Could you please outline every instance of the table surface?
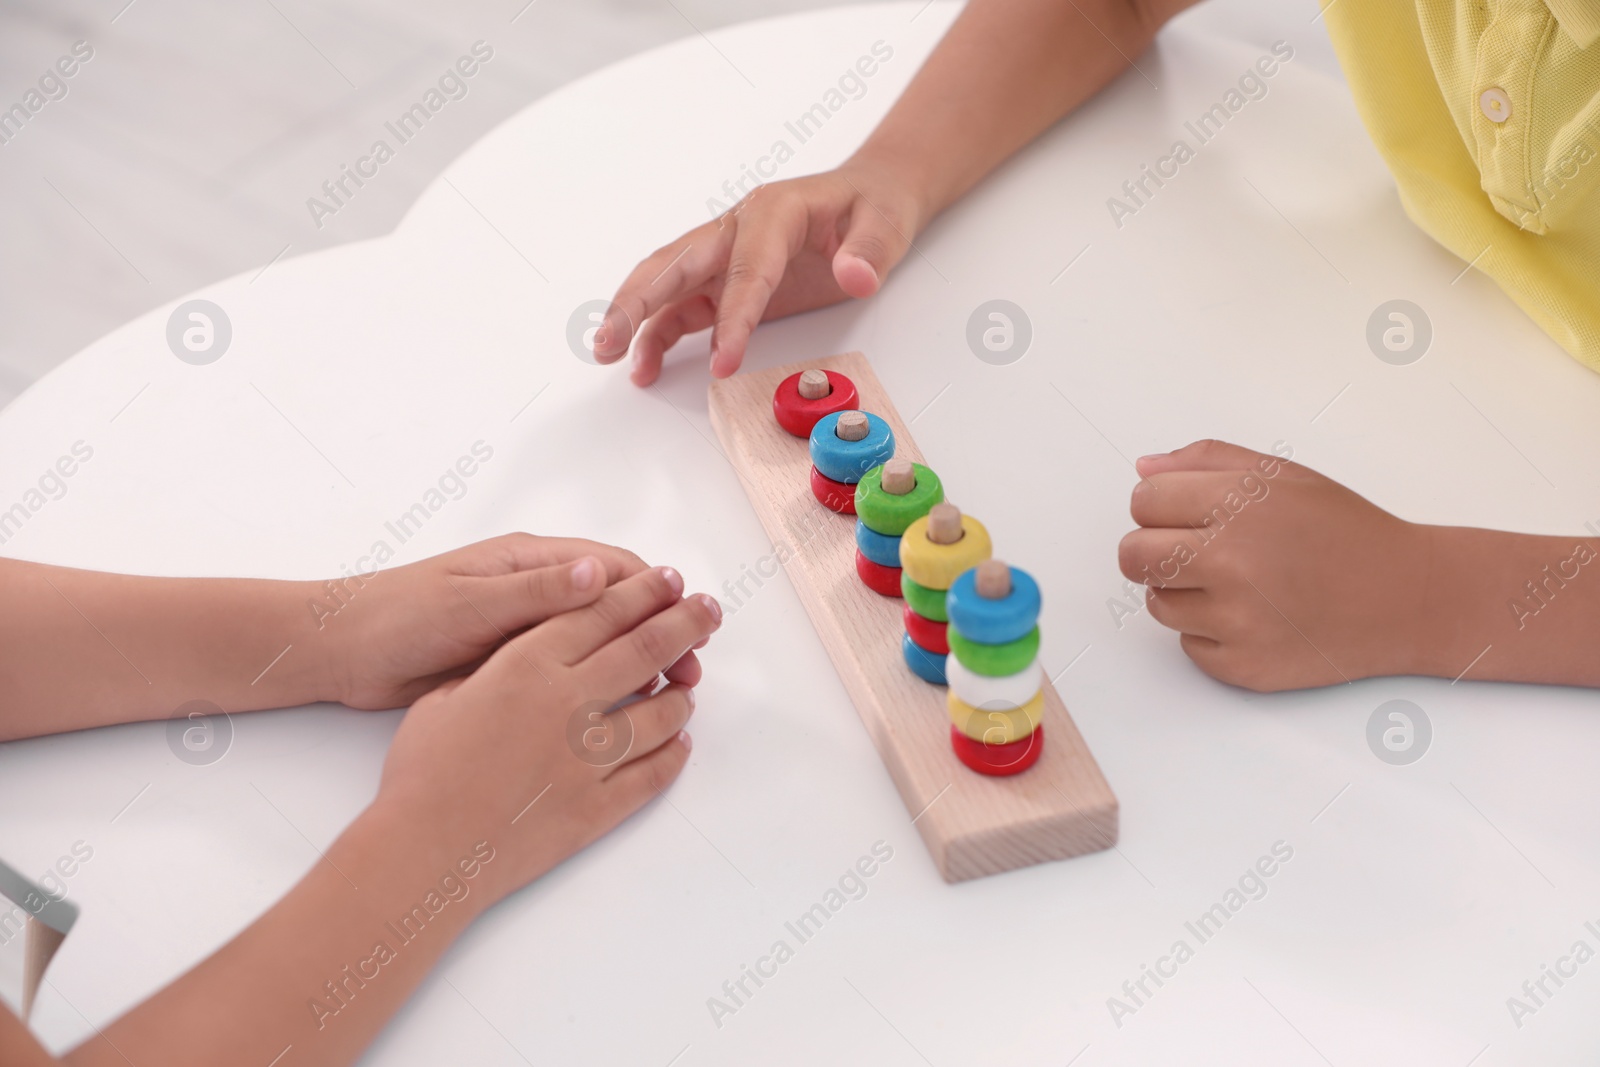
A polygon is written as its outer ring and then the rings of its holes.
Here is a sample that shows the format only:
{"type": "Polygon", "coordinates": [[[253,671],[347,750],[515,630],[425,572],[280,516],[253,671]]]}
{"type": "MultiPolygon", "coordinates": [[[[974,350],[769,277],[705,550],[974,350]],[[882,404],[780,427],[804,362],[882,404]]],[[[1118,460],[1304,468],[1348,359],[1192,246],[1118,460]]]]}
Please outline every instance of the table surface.
{"type": "MultiPolygon", "coordinates": [[[[1214,435],[1265,449],[1275,442],[1410,519],[1559,532],[1600,516],[1600,380],[1559,351],[1492,284],[1410,226],[1341,82],[1318,63],[1313,11],[1292,7],[1253,27],[1307,46],[1133,215],[1114,223],[1106,199],[1164,154],[1265,50],[1185,19],[1108,91],[1026,151],[933,226],[877,299],[764,326],[750,356],[757,367],[855,348],[866,351],[944,480],[1046,589],[1043,657],[1123,806],[1118,849],[950,887],[939,879],[786,580],[767,578],[734,607],[707,660],[692,764],[667,798],[486,917],[455,948],[366,1057],[371,1064],[666,1063],[1567,1063],[1600,1039],[1586,973],[1516,1026],[1505,1001],[1589,932],[1600,830],[1599,727],[1588,691],[1401,678],[1257,697],[1206,679],[1147,615],[1116,617],[1132,457],[1214,435]],[[733,1015],[714,1022],[707,1004],[881,840],[894,857],[733,1015]],[[991,297],[1016,302],[1032,321],[1032,348],[1009,366],[980,362],[964,342],[969,313],[991,297]],[[1395,297],[1424,307],[1435,337],[1420,362],[1394,367],[1368,351],[1367,317],[1395,297]],[[1425,757],[1396,767],[1368,749],[1368,717],[1389,699],[1413,700],[1433,725],[1425,757]],[[1276,847],[1288,860],[1204,941],[1189,928],[1276,847]],[[1182,940],[1192,951],[1136,1003],[1123,991],[1182,940]]],[[[600,537],[681,567],[693,586],[719,592],[772,551],[707,426],[703,336],[685,343],[659,387],[644,392],[574,357],[563,340],[574,307],[605,296],[636,258],[689,226],[879,39],[894,54],[782,168],[783,177],[834,165],[881,116],[955,12],[911,2],[740,26],[633,58],[539,101],[464,154],[388,238],[279,262],[203,290],[232,320],[232,347],[207,367],[179,362],[165,345],[166,307],[94,343],[0,414],[0,505],[8,505],[80,439],[94,456],[3,550],[21,558],[149,573],[327,576],[355,563],[477,441],[494,457],[397,552],[403,562],[513,528],[600,537]]],[[[68,884],[84,915],[53,966],[35,1021],[53,1047],[71,1044],[205,956],[285,891],[371,796],[398,715],[315,707],[239,716],[225,757],[204,767],[176,760],[158,722],[0,745],[0,851],[23,872],[40,871],[80,841],[94,851],[68,884]]]]}

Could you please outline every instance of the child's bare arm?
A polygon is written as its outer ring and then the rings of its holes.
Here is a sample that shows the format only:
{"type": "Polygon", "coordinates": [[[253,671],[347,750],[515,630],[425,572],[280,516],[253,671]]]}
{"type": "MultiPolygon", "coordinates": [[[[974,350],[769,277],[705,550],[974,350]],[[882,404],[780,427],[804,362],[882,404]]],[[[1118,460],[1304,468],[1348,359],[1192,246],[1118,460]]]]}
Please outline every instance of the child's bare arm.
{"type": "Polygon", "coordinates": [[[60,1061],[51,1056],[37,1041],[23,1023],[3,1005],[0,1005],[0,1061],[12,1067],[57,1067],[60,1061]]]}
{"type": "Polygon", "coordinates": [[[105,573],[0,559],[0,676],[0,741],[115,723],[165,717],[190,700],[207,699],[230,711],[310,703],[328,691],[322,660],[309,654],[314,628],[303,604],[316,591],[312,583],[211,579],[168,579],[105,573]],[[268,666],[290,644],[299,644],[301,656],[291,650],[269,671],[268,666]]]}
{"type": "MultiPolygon", "coordinates": [[[[0,693],[0,741],[115,723],[167,717],[191,701],[206,701],[229,713],[331,700],[363,708],[402,707],[444,680],[470,671],[511,635],[562,611],[591,602],[610,584],[645,569],[634,554],[596,542],[511,534],[405,566],[323,582],[139,577],[0,559],[0,693]]],[[[674,668],[674,680],[697,681],[699,668],[691,655],[674,668]]]]}
{"type": "Polygon", "coordinates": [[[1125,577],[1146,586],[1145,603],[1154,620],[1182,633],[1182,648],[1203,670],[1221,680],[1262,692],[1342,683],[1373,676],[1406,674],[1600,687],[1600,540],[1584,536],[1548,536],[1410,523],[1389,514],[1332,480],[1298,464],[1218,441],[1206,441],[1137,462],[1142,478],[1132,493],[1132,516],[1141,527],[1124,537],[1118,558],[1125,577]]]}
{"type": "Polygon", "coordinates": [[[919,214],[925,221],[940,213],[1009,156],[1103,88],[1149,46],[1162,25],[1198,0],[980,0],[967,5],[900,99],[852,159],[892,176],[895,182],[916,191],[919,214]]]}
{"type": "Polygon", "coordinates": [[[643,386],[656,379],[664,352],[682,336],[712,326],[711,371],[720,378],[736,371],[757,322],[874,293],[923,226],[1000,163],[1123,71],[1149,45],[1159,27],[1193,0],[972,0],[877,129],[839,170],[762,186],[728,214],[691,231],[645,258],[623,283],[593,344],[597,360],[610,363],[634,349],[633,381],[643,386]]]}
{"type": "Polygon", "coordinates": [[[717,628],[721,615],[710,596],[686,596],[675,571],[644,569],[612,585],[588,606],[560,614],[514,638],[469,676],[446,683],[417,701],[404,718],[387,756],[377,798],[282,900],[220,951],[64,1057],[73,1067],[123,1067],[127,1064],[197,1065],[286,1063],[331,1067],[352,1063],[452,942],[482,911],[586,846],[668,787],[686,763],[690,746],[683,730],[693,709],[692,687],[677,683],[610,716],[612,746],[571,746],[569,729],[576,720],[588,731],[605,730],[599,711],[653,681],[717,628]]]}

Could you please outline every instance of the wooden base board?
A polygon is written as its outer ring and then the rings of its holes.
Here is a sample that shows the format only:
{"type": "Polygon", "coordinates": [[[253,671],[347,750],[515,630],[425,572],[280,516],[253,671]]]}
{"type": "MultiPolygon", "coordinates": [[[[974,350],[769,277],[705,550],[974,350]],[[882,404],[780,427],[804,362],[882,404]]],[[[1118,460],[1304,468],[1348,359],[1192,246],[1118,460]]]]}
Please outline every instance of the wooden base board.
{"type": "MultiPolygon", "coordinates": [[[[779,382],[792,373],[813,367],[841,372],[856,382],[861,407],[886,419],[896,436],[896,455],[922,463],[924,458],[863,354],[849,353],[715,381],[710,388],[710,420],[786,570],[944,879],[955,882],[1110,848],[1118,837],[1118,803],[1054,687],[1045,684],[1045,752],[1034,768],[1010,778],[990,778],[962,766],[950,747],[945,688],[922,682],[906,668],[901,651],[901,602],[866,589],[854,571],[854,518],[827,511],[809,488],[810,459],[806,443],[782,430],[773,417],[772,396],[779,382]]],[[[1003,544],[996,554],[1026,569],[1027,561],[1008,558],[1003,544]]],[[[945,487],[959,500],[959,487],[945,487]]]]}
{"type": "Polygon", "coordinates": [[[45,970],[66,935],[30,914],[25,920],[24,965],[21,1010],[21,1018],[24,1023],[28,1021],[38,988],[42,981],[45,970]]]}

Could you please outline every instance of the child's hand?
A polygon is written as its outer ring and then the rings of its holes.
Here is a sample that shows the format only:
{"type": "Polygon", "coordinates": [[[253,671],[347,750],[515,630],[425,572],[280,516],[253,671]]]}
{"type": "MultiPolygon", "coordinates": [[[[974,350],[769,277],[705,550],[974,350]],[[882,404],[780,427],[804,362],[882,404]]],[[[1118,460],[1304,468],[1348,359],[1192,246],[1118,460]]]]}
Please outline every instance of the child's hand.
{"type": "Polygon", "coordinates": [[[1203,670],[1220,680],[1261,692],[1333,684],[1373,675],[1436,672],[1426,649],[1439,640],[1425,620],[1424,596],[1430,565],[1430,529],[1397,519],[1326,477],[1297,464],[1221,442],[1204,440],[1170,454],[1143,457],[1137,467],[1144,479],[1132,490],[1132,517],[1142,527],[1122,539],[1119,554],[1120,569],[1130,580],[1148,585],[1147,604],[1153,619],[1182,633],[1181,648],[1203,670]]]}
{"type": "MultiPolygon", "coordinates": [[[[563,612],[596,602],[610,585],[645,571],[645,563],[631,552],[587,540],[548,538],[519,533],[502,536],[364,578],[344,579],[325,585],[321,608],[310,608],[322,626],[317,638],[327,641],[336,700],[352,707],[370,709],[403,707],[446,680],[471,672],[510,637],[563,612]]],[[[669,670],[669,680],[691,686],[699,682],[700,668],[691,652],[669,670]]]]}
{"type": "Polygon", "coordinates": [[[594,354],[601,363],[615,362],[633,346],[632,382],[645,387],[657,379],[664,353],[683,336],[713,326],[710,367],[714,378],[734,374],[744,357],[748,339],[758,322],[874,294],[891,268],[899,262],[924,219],[911,192],[866,166],[847,166],[831,172],[760,186],[730,211],[655,251],[635,268],[616,293],[612,307],[594,338],[594,354]]]}
{"type": "Polygon", "coordinates": [[[722,615],[714,599],[703,594],[682,598],[682,579],[668,567],[638,571],[610,587],[590,605],[551,618],[509,642],[469,677],[446,683],[417,701],[401,723],[385,763],[376,807],[395,818],[418,850],[435,850],[446,868],[479,841],[486,841],[497,858],[485,866],[488,903],[526,884],[606,832],[674,781],[687,759],[690,739],[682,731],[693,709],[693,689],[677,683],[600,720],[599,711],[641,689],[717,629],[722,615]],[[598,755],[582,742],[586,733],[599,728],[614,744],[598,755]]]}

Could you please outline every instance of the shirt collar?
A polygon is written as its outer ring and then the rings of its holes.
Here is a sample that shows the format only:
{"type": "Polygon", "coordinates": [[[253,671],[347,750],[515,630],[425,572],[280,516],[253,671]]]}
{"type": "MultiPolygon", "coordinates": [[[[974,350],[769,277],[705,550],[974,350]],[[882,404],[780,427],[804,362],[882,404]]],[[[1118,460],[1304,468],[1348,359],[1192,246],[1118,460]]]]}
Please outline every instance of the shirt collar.
{"type": "Polygon", "coordinates": [[[1590,0],[1546,0],[1546,5],[1561,27],[1575,42],[1581,48],[1586,48],[1600,36],[1600,9],[1590,0]]]}

